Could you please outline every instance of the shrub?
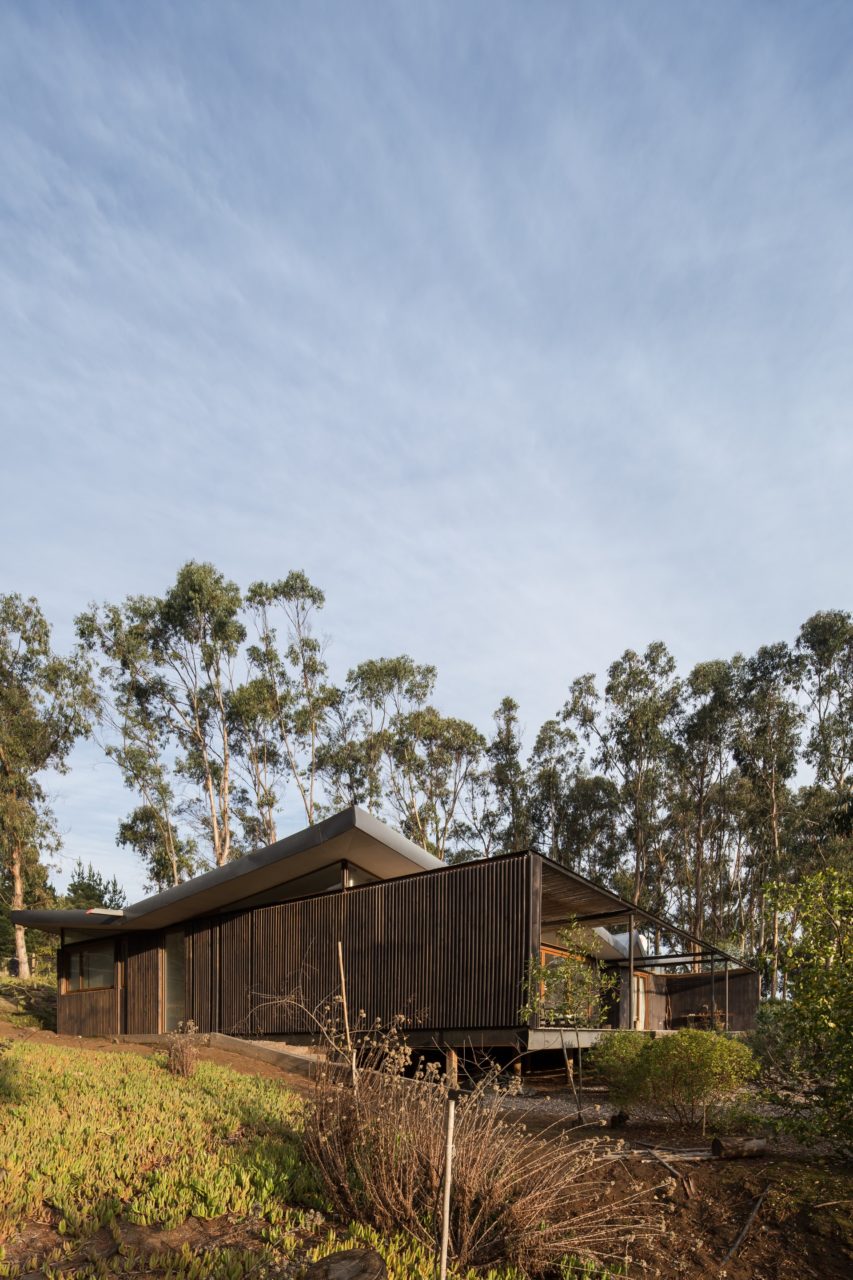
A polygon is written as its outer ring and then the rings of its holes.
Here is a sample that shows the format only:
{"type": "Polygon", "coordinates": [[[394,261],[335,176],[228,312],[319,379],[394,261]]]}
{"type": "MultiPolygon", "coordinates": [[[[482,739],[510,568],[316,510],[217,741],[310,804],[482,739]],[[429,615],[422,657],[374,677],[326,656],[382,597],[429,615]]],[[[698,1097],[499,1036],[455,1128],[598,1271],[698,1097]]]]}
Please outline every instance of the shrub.
{"type": "Polygon", "coordinates": [[[199,1051],[197,1041],[197,1026],[192,1020],[177,1023],[176,1029],[167,1036],[167,1068],[174,1075],[186,1078],[192,1078],[198,1065],[199,1051]]]}
{"type": "Polygon", "coordinates": [[[670,1035],[659,1037],[652,1041],[648,1055],[648,1096],[672,1118],[683,1124],[695,1124],[704,1114],[708,1106],[722,1103],[738,1094],[755,1073],[755,1064],[751,1051],[745,1043],[713,1032],[685,1029],[670,1035]]]}
{"type": "Polygon", "coordinates": [[[593,1050],[592,1063],[604,1078],[615,1103],[626,1108],[645,1102],[662,1110],[672,1119],[682,1124],[694,1124],[705,1115],[706,1107],[732,1099],[755,1074],[755,1063],[748,1046],[742,1042],[713,1032],[686,1029],[652,1039],[638,1032],[620,1031],[604,1037],[593,1050]]]}
{"type": "MultiPolygon", "coordinates": [[[[604,1144],[599,1138],[572,1142],[567,1136],[533,1137],[520,1122],[507,1120],[495,1074],[488,1074],[458,1103],[455,1135],[450,1249],[459,1267],[508,1265],[528,1274],[555,1267],[567,1254],[597,1262],[623,1256],[630,1239],[660,1231],[648,1189],[611,1199],[604,1144]]],[[[309,1161],[318,1171],[334,1209],[345,1218],[358,1218],[388,1236],[400,1231],[432,1249],[438,1230],[444,1167],[447,1082],[434,1068],[419,1069],[414,1079],[403,1077],[400,1052],[393,1052],[387,1069],[359,1071],[356,1090],[342,1085],[346,1070],[324,1074],[316,1081],[314,1103],[306,1122],[304,1141],[309,1161]]]]}
{"type": "Polygon", "coordinates": [[[644,1100],[647,1092],[648,1074],[646,1059],[653,1042],[647,1037],[635,1031],[619,1030],[604,1035],[590,1052],[589,1065],[603,1077],[612,1100],[617,1106],[628,1109],[644,1100]]]}

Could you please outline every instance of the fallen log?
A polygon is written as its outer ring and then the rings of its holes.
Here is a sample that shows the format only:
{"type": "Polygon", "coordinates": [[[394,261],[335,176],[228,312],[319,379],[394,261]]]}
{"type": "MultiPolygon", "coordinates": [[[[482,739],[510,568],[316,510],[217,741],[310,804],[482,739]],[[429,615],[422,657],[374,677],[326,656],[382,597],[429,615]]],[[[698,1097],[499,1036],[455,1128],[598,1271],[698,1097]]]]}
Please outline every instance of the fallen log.
{"type": "Polygon", "coordinates": [[[714,1137],[711,1148],[713,1156],[718,1159],[726,1159],[756,1157],[767,1153],[768,1147],[767,1140],[763,1138],[752,1138],[736,1137],[714,1137]]]}

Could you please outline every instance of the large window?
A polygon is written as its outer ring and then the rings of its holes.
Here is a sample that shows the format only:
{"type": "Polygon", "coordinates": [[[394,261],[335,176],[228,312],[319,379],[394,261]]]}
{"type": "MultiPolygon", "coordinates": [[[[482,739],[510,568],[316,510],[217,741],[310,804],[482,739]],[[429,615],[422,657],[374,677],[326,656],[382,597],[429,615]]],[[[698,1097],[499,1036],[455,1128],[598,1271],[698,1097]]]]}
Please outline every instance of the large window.
{"type": "Polygon", "coordinates": [[[185,946],[185,937],[184,930],[167,932],[165,942],[165,1000],[164,1031],[174,1031],[179,1023],[184,1022],[186,1017],[185,985],[186,979],[185,946]]]}
{"type": "Polygon", "coordinates": [[[115,946],[112,940],[100,942],[94,942],[69,952],[67,958],[65,990],[69,992],[97,989],[112,988],[114,983],[115,946]]]}

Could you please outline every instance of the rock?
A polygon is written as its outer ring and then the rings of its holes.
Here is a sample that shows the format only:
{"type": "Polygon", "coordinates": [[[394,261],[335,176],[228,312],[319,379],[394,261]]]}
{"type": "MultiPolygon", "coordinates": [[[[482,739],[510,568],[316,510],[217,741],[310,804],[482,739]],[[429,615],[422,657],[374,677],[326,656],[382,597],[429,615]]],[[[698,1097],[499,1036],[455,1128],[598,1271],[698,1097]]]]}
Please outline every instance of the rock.
{"type": "Polygon", "coordinates": [[[383,1258],[373,1249],[352,1249],[332,1254],[310,1265],[305,1272],[305,1280],[387,1280],[387,1270],[383,1258]]]}

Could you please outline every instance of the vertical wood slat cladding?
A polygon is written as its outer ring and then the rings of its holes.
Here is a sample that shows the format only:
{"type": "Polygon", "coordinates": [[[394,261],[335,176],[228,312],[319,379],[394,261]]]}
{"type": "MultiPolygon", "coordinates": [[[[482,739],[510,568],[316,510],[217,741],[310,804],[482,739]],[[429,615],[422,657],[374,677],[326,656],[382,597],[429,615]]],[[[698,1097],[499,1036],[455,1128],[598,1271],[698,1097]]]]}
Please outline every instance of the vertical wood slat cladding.
{"type": "Polygon", "coordinates": [[[448,873],[389,881],[334,895],[254,909],[253,972],[256,1034],[290,1034],[314,1030],[310,1019],[286,1002],[294,994],[310,1010],[315,1010],[338,989],[337,940],[342,940],[351,1017],[362,1011],[368,1024],[377,1018],[385,1024],[402,1012],[412,1024],[428,1030],[517,1026],[526,964],[525,921],[529,906],[527,858],[507,857],[455,869],[448,873]]]}
{"type": "Polygon", "coordinates": [[[220,1029],[226,1034],[245,1035],[254,1033],[254,1021],[252,1015],[252,912],[244,912],[233,916],[223,918],[219,926],[220,974],[220,1029]]]}
{"type": "Polygon", "coordinates": [[[125,972],[125,1023],[124,1030],[129,1034],[157,1034],[160,1029],[161,951],[162,939],[160,934],[130,934],[127,939],[127,952],[124,964],[125,972]]]}
{"type": "Polygon", "coordinates": [[[188,1015],[195,1023],[199,1031],[207,1033],[219,1030],[219,1003],[218,994],[220,979],[218,968],[219,950],[219,921],[199,923],[189,930],[189,954],[191,959],[190,1000],[188,1015]]]}
{"type": "Polygon", "coordinates": [[[115,988],[89,990],[59,995],[57,1006],[57,1030],[59,1034],[86,1036],[113,1036],[119,1031],[117,1012],[117,993],[115,988]]]}

